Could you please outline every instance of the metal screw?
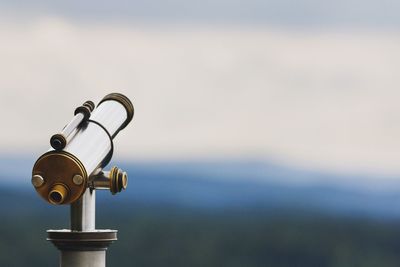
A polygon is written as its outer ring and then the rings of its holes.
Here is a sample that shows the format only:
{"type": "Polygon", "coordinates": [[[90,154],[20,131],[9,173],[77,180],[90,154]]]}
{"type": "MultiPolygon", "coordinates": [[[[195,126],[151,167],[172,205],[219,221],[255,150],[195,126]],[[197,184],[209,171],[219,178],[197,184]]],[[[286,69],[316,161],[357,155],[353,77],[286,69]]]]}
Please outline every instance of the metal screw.
{"type": "Polygon", "coordinates": [[[128,182],[128,176],[126,172],[123,172],[122,183],[122,189],[126,190],[125,189],[127,188],[128,182]]]}
{"type": "Polygon", "coordinates": [[[43,177],[39,175],[33,175],[31,181],[32,185],[37,188],[38,187],[42,186],[44,183],[45,182],[43,177]]]}
{"type": "Polygon", "coordinates": [[[80,185],[82,184],[84,180],[82,176],[77,174],[78,175],[74,175],[73,178],[73,183],[76,185],[80,185]]]}

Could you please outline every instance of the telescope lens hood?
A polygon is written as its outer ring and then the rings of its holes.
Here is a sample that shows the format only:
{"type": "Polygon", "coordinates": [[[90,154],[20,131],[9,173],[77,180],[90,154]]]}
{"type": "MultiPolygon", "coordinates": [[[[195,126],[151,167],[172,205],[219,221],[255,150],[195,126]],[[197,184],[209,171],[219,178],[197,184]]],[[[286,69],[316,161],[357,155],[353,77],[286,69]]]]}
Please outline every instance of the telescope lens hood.
{"type": "Polygon", "coordinates": [[[118,93],[112,93],[107,95],[99,102],[98,106],[102,103],[106,101],[110,101],[111,100],[116,101],[122,104],[126,110],[127,114],[127,118],[123,124],[121,126],[119,130],[121,130],[125,128],[130,122],[132,119],[134,115],[134,107],[132,103],[125,95],[118,93]]]}

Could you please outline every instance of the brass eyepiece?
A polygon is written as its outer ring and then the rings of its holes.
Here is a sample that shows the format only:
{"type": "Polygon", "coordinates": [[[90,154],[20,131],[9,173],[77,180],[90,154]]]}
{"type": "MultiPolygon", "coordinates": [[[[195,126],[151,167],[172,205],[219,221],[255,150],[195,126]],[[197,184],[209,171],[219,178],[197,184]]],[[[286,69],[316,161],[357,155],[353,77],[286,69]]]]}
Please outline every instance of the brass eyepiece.
{"type": "Polygon", "coordinates": [[[50,144],[53,148],[57,150],[61,150],[65,147],[67,143],[67,139],[66,138],[63,134],[59,133],[57,133],[52,136],[50,140],[50,144]]]}
{"type": "Polygon", "coordinates": [[[68,194],[68,190],[66,186],[62,184],[55,184],[50,191],[48,197],[48,199],[50,203],[58,205],[63,203],[68,194]]]}

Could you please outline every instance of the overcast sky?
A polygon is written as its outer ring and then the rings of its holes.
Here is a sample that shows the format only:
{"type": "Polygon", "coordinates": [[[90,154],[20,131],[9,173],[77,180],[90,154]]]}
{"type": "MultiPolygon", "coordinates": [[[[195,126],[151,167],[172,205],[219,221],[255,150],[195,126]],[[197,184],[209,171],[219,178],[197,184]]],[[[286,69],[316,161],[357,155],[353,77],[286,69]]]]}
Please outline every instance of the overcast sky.
{"type": "Polygon", "coordinates": [[[47,0],[37,1],[24,0],[20,1],[0,1],[0,6],[2,13],[16,15],[20,14],[26,17],[41,16],[50,14],[71,17],[75,19],[92,20],[105,20],[109,19],[126,20],[144,20],[148,22],[163,22],[167,21],[211,23],[215,22],[234,23],[257,23],[273,25],[296,26],[312,26],[317,27],[332,26],[391,27],[398,28],[400,24],[398,13],[400,9],[400,2],[396,0],[336,0],[332,1],[320,0],[207,0],[200,1],[194,0],[125,0],[103,1],[96,0],[74,1],[55,1],[47,0]]]}
{"type": "Polygon", "coordinates": [[[400,37],[393,7],[400,7],[395,1],[333,1],[325,4],[321,1],[221,1],[143,1],[120,1],[116,4],[97,4],[97,1],[63,2],[59,4],[43,1],[34,6],[30,0],[20,7],[11,2],[0,2],[1,9],[8,14],[0,19],[0,107],[3,129],[0,134],[0,148],[3,153],[41,153],[48,148],[48,138],[63,127],[71,117],[75,107],[88,99],[98,100],[110,91],[119,91],[132,98],[136,111],[133,123],[116,138],[117,154],[127,158],[144,159],[252,158],[327,170],[365,172],[400,175],[400,90],[400,37]],[[258,25],[248,24],[254,16],[264,22],[258,25]],[[225,23],[213,22],[217,17],[225,23]]]}

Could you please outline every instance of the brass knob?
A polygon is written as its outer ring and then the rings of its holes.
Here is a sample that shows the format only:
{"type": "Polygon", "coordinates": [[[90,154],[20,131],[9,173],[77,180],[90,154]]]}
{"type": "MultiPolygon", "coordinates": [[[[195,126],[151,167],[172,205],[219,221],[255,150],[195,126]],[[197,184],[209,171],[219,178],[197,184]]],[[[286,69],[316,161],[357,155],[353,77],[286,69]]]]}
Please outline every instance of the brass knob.
{"type": "Polygon", "coordinates": [[[122,191],[123,189],[124,191],[127,187],[128,181],[128,177],[127,173],[122,171],[122,170],[117,167],[114,166],[110,171],[109,177],[110,179],[110,190],[113,195],[122,191]]]}

